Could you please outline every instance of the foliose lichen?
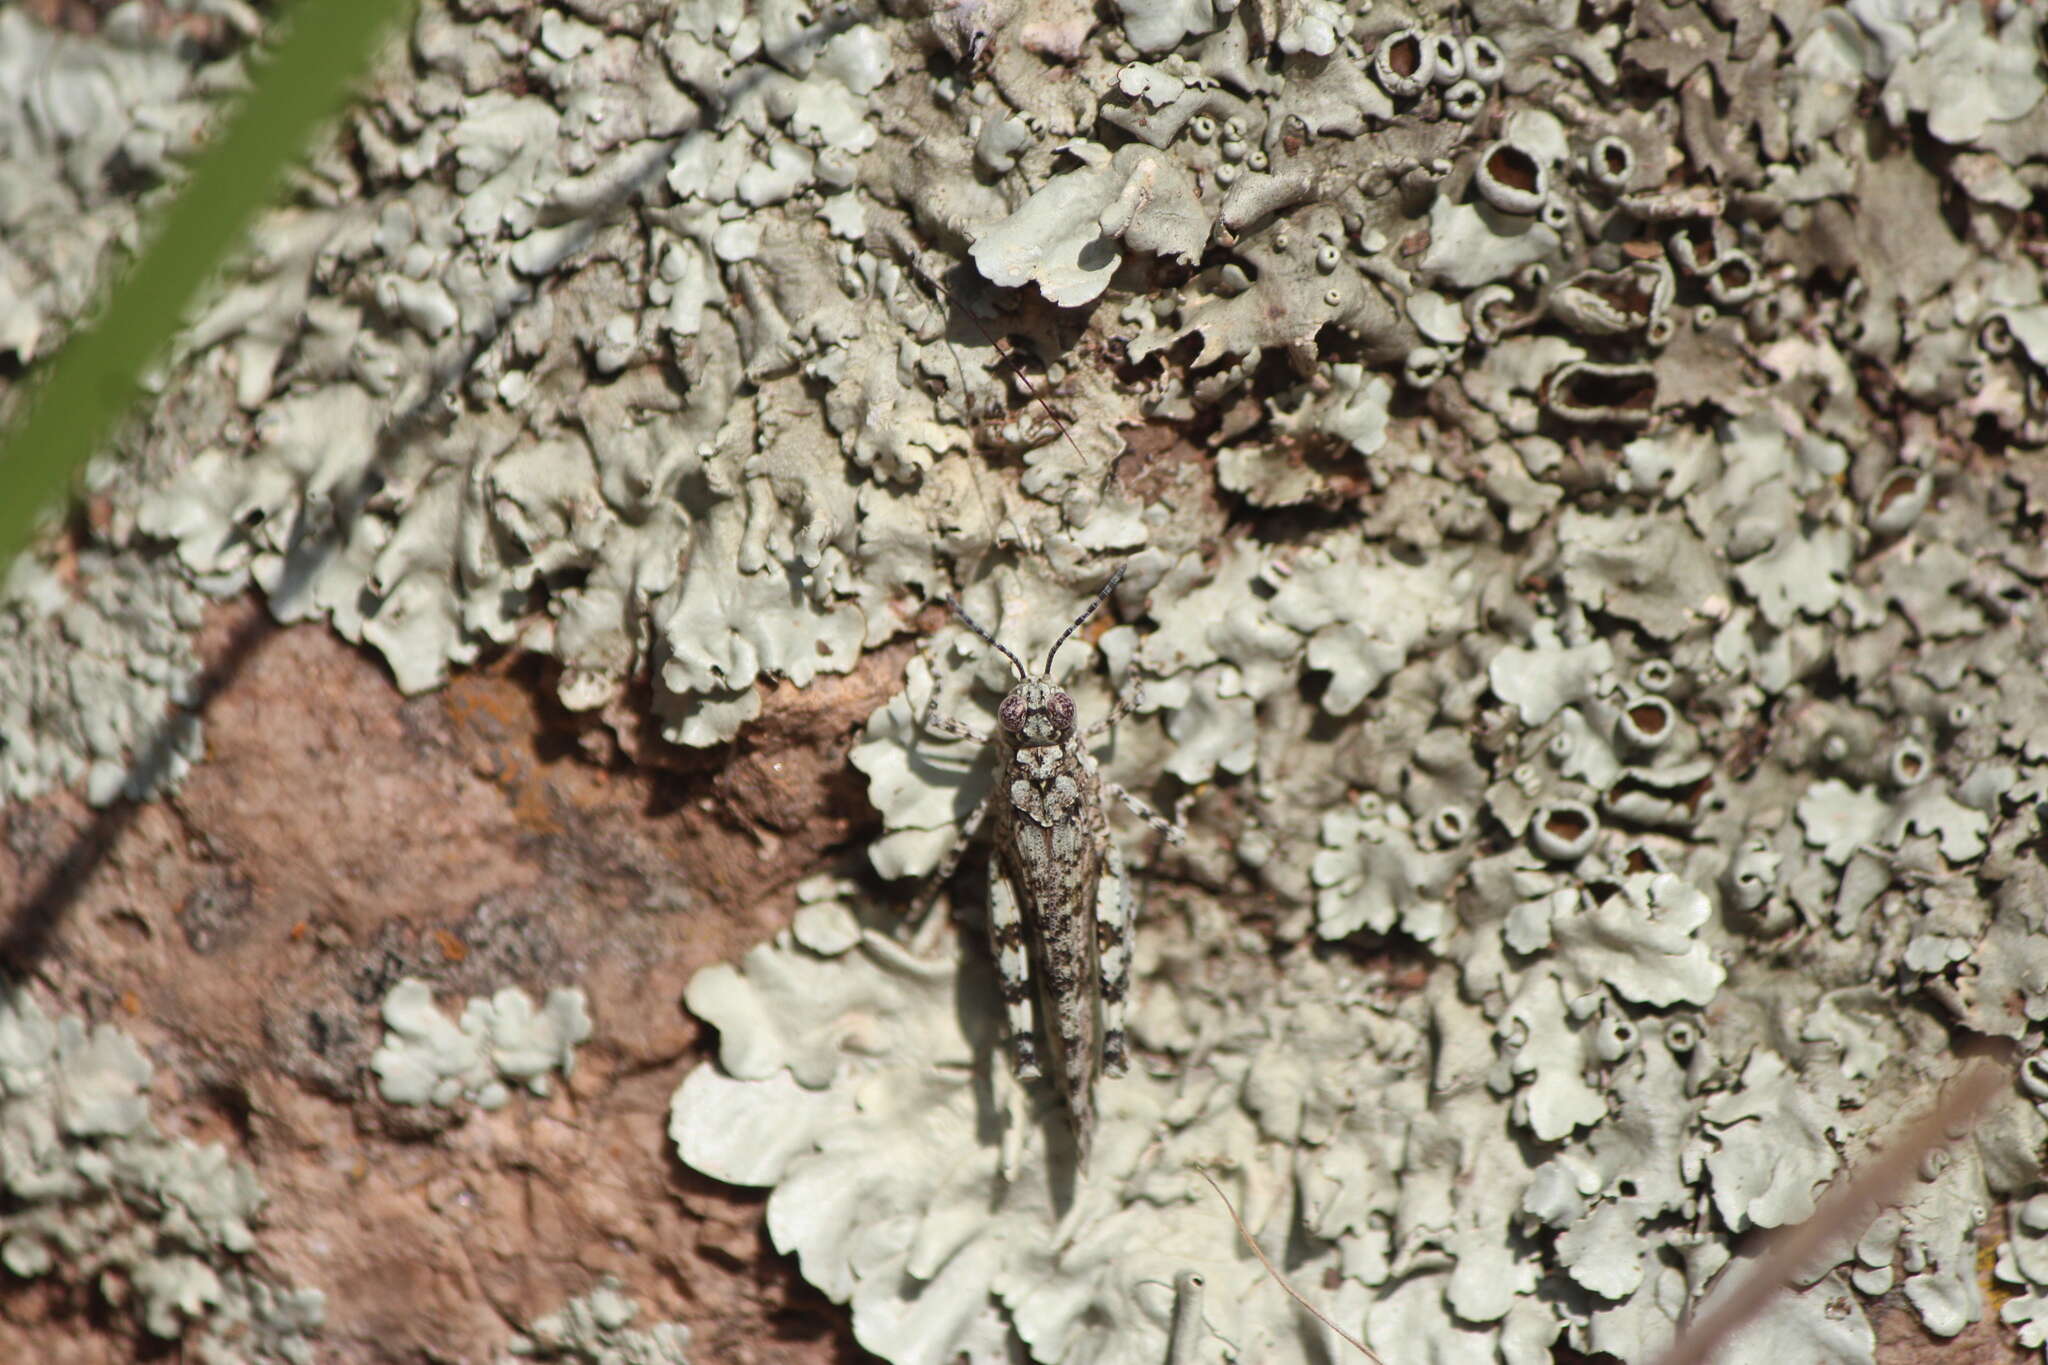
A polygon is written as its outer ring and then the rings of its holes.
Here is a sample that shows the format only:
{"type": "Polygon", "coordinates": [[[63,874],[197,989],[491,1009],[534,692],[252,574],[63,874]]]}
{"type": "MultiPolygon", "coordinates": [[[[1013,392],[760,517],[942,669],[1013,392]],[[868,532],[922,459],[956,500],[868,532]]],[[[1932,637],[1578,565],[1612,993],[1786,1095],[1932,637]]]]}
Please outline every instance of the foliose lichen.
{"type": "Polygon", "coordinates": [[[398,981],[382,1002],[386,1036],[370,1060],[380,1094],[392,1104],[452,1107],[464,1100],[490,1112],[510,1102],[514,1084],[544,1098],[550,1091],[550,1072],[573,1075],[576,1046],[592,1036],[585,994],[575,987],[551,990],[539,1008],[522,990],[508,986],[489,997],[472,997],[453,1022],[434,1005],[431,985],[414,977],[398,981]]]}
{"type": "MultiPolygon", "coordinates": [[[[1256,1229],[1380,1347],[1532,1360],[1554,1343],[1639,1361],[1658,1353],[1752,1230],[1795,1222],[1898,1112],[1932,1102],[1970,1034],[2039,1053],[2048,1034],[2048,887],[2038,854],[2048,743],[2048,636],[2038,524],[2048,506],[2048,295],[2030,235],[2048,147],[2037,10],[1861,0],[1838,6],[1715,4],[1118,4],[1119,23],[993,4],[816,13],[706,1],[655,12],[426,7],[393,68],[200,320],[103,498],[104,546],[211,593],[257,588],[282,620],[321,619],[378,651],[408,690],[503,645],[551,655],[566,705],[596,711],[641,679],[671,740],[721,744],[761,713],[765,681],[849,670],[949,590],[1020,654],[1042,648],[1117,563],[1128,567],[1101,636],[1061,656],[1085,715],[1134,678],[1146,699],[1103,751],[1106,773],[1167,805],[1194,794],[1192,846],[1159,862],[1139,940],[1139,1076],[1107,1087],[1095,1161],[1064,1187],[1058,1133],[1004,1077],[980,958],[940,931],[932,957],[907,953],[870,895],[816,887],[789,937],[692,983],[691,1005],[721,1028],[721,1066],[685,1081],[673,1120],[684,1159],[731,1180],[771,1186],[770,1228],[888,1358],[1158,1359],[1180,1271],[1207,1274],[1213,1346],[1282,1361],[1323,1350],[1233,1239],[1191,1166],[1222,1169],[1256,1229]]],[[[1983,1313],[1973,1229],[2003,1199],[2031,1208],[2048,1119],[2015,1095],[1751,1333],[1757,1357],[1868,1360],[1863,1294],[1896,1281],[1930,1330],[1951,1335],[1983,1313]]],[[[882,827],[866,858],[889,879],[936,868],[985,786],[984,758],[917,725],[935,690],[962,715],[1000,694],[1006,665],[951,626],[935,632],[854,750],[882,827]]],[[[125,721],[24,764],[31,786],[124,760],[125,721]]],[[[191,632],[167,590],[147,610],[168,661],[191,632]]],[[[43,691],[96,716],[120,687],[43,691]]]]}
{"type": "Polygon", "coordinates": [[[1192,1268],[1208,1279],[1205,1359],[1224,1341],[1269,1360],[1309,1359],[1292,1306],[1270,1286],[1194,1167],[1212,1169],[1270,1238],[1304,1201],[1311,1222],[1333,1240],[1301,1274],[1357,1263],[1375,1283],[1386,1278],[1386,1227],[1401,1201],[1399,1176],[1449,1190],[1456,1145],[1414,1145],[1387,1124],[1386,1100],[1422,1086],[1412,1067],[1427,1019],[1415,1000],[1391,1009],[1305,954],[1288,972],[1253,972],[1242,957],[1201,936],[1224,925],[1215,906],[1191,907],[1169,946],[1153,936],[1143,966],[1207,988],[1154,996],[1132,1025],[1143,1046],[1210,1058],[1200,1072],[1153,1066],[1117,1086],[1101,1116],[1088,1170],[1075,1175],[1064,1118],[985,1064],[998,1034],[992,976],[981,961],[917,958],[856,916],[839,886],[817,884],[792,930],[734,967],[709,968],[689,985],[690,1007],[721,1027],[721,1068],[699,1068],[676,1094],[669,1130],[686,1162],[739,1184],[771,1185],[770,1234],[831,1297],[851,1303],[858,1340],[896,1362],[1002,1358],[1014,1329],[1040,1360],[1138,1360],[1164,1357],[1176,1273],[1192,1268]],[[1327,1145],[1322,1156],[1286,1153],[1300,1140],[1327,1145]]]}
{"type": "Polygon", "coordinates": [[[617,1283],[608,1281],[587,1295],[572,1300],[557,1311],[538,1320],[511,1342],[506,1361],[566,1362],[570,1365],[688,1365],[689,1330],[680,1324],[664,1322],[645,1328],[631,1327],[640,1307],[617,1283]]]}
{"type": "MultiPolygon", "coordinates": [[[[17,375],[53,353],[69,325],[95,302],[102,280],[135,240],[145,212],[158,196],[136,192],[169,181],[209,112],[208,87],[231,71],[235,60],[155,31],[138,9],[112,12],[99,39],[53,33],[21,8],[0,12],[0,359],[17,375]]],[[[25,800],[56,786],[80,786],[94,803],[146,798],[176,785],[199,749],[198,728],[188,709],[198,666],[192,642],[206,594],[190,577],[136,533],[134,505],[119,494],[128,473],[119,461],[100,460],[86,473],[86,491],[104,517],[76,553],[23,557],[0,569],[0,798],[25,800]]],[[[19,412],[23,385],[0,379],[0,419],[19,412]]]]}
{"type": "Polygon", "coordinates": [[[9,1206],[0,1216],[0,1275],[26,1280],[51,1275],[92,1284],[130,1331],[161,1341],[180,1341],[206,1365],[310,1364],[324,1311],[324,1295],[270,1282],[251,1262],[264,1195],[251,1169],[215,1143],[203,1146],[161,1133],[150,1118],[151,1063],[128,1037],[108,1025],[89,1026],[75,1015],[48,1016],[23,990],[0,992],[0,1176],[9,1206]]]}

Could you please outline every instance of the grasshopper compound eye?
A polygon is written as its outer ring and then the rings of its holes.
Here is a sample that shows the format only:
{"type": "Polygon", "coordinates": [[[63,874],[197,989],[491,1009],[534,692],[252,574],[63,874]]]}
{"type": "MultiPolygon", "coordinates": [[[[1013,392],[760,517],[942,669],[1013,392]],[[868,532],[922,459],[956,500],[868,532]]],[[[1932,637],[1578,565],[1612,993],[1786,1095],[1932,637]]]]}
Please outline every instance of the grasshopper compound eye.
{"type": "Polygon", "coordinates": [[[1016,690],[1007,695],[998,710],[998,720],[1005,731],[1015,733],[1021,730],[1027,717],[1028,705],[1020,690],[1016,690]]]}

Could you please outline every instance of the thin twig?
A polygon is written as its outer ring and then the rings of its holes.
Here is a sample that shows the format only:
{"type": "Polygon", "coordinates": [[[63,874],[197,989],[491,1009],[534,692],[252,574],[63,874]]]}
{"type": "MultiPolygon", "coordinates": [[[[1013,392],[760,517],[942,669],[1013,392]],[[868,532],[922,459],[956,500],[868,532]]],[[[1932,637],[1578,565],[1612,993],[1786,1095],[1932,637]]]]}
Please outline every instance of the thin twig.
{"type": "Polygon", "coordinates": [[[1269,1258],[1216,1181],[1204,1168],[1195,1165],[1194,1170],[1207,1182],[1222,1202],[1235,1226],[1271,1278],[1291,1297],[1316,1319],[1376,1365],[1385,1365],[1372,1350],[1340,1327],[1292,1286],[1269,1258]]]}

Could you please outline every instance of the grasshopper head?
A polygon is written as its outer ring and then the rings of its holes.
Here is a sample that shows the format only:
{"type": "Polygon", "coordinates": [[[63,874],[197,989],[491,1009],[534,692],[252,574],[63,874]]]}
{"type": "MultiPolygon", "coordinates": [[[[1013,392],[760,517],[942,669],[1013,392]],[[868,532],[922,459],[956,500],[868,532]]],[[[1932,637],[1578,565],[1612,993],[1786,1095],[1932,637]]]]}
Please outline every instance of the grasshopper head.
{"type": "Polygon", "coordinates": [[[951,597],[946,599],[959,620],[1008,660],[1019,680],[998,708],[998,720],[1004,731],[1024,748],[1064,744],[1075,732],[1075,705],[1070,695],[1052,681],[1052,667],[1060,648],[1083,625],[1124,576],[1124,566],[1118,566],[1085,609],[1072,622],[1048,650],[1044,671],[1033,675],[1014,652],[999,642],[951,597]]]}
{"type": "Polygon", "coordinates": [[[998,710],[998,722],[1021,746],[1038,747],[1062,744],[1073,735],[1075,727],[1075,705],[1070,695],[1047,678],[1041,677],[1020,682],[1005,698],[998,710]]]}

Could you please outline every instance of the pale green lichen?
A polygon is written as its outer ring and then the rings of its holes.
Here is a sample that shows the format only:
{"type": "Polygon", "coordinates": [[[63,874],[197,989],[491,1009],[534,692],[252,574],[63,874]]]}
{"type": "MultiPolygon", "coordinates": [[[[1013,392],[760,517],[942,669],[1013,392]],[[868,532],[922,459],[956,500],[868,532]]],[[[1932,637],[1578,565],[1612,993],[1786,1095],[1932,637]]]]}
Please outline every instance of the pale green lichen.
{"type": "MultiPolygon", "coordinates": [[[[980,957],[907,958],[863,897],[814,886],[788,940],[692,984],[728,1068],[691,1077],[675,1109],[685,1156],[731,1179],[772,1185],[770,1226],[890,1357],[1158,1358],[1179,1270],[1211,1274],[1212,1346],[1280,1360],[1323,1349],[1237,1250],[1184,1161],[1232,1161],[1258,1227],[1333,1283],[1325,1304],[1387,1348],[1534,1359],[1554,1342],[1640,1361],[1661,1349],[1748,1228],[1781,1225],[1949,1069],[1952,1027],[2041,1046],[2048,980],[2037,843],[2048,774],[2048,683],[2014,664],[2048,648],[2038,597],[2048,367],[2042,266],[2019,239],[2047,148],[2034,15],[1864,2],[1810,11],[1506,2],[1349,12],[1163,2],[1071,27],[1002,4],[826,16],[724,3],[517,24],[428,7],[404,56],[196,324],[118,478],[102,472],[77,579],[23,570],[9,652],[35,700],[0,714],[10,792],[84,778],[95,797],[153,791],[178,772],[137,749],[187,683],[198,593],[258,588],[280,619],[327,619],[417,689],[499,645],[551,654],[568,705],[598,711],[644,677],[664,735],[713,746],[763,714],[764,683],[846,671],[947,593],[1033,660],[1118,562],[1129,567],[1100,637],[1060,656],[1086,719],[1134,677],[1147,697],[1102,748],[1104,771],[1165,805],[1196,795],[1192,846],[1164,861],[1140,935],[1141,1077],[1103,1087],[1105,1132],[1063,1241],[1043,1173],[1062,1129],[1002,1080],[980,957]],[[998,355],[1013,352],[1059,420],[1047,419],[998,355]],[[855,1225],[847,1190],[892,1212],[855,1225]]],[[[882,829],[862,853],[888,878],[929,873],[987,786],[986,755],[920,730],[926,701],[984,723],[1008,667],[963,629],[941,630],[854,748],[882,829]]],[[[1980,1311],[1969,1252],[1975,1211],[2032,1192],[2045,1128],[2033,1104],[2006,1104],[1840,1261],[1859,1290],[1896,1282],[1932,1329],[1953,1333],[1980,1311]]],[[[1835,1272],[1752,1325],[1748,1355],[1867,1360],[1870,1327],[1835,1272]]],[[[385,1055],[418,1096],[499,1084],[483,1043],[427,1009],[385,1055]]],[[[144,124],[115,110],[76,155],[92,170],[144,124]]],[[[68,250],[61,211],[9,237],[8,252],[68,250]]],[[[43,350],[43,334],[9,314],[0,344],[43,350]]]]}
{"type": "Polygon", "coordinates": [[[154,1339],[183,1342],[207,1365],[309,1364],[325,1309],[322,1293],[274,1285],[248,1266],[265,1197],[252,1170],[217,1144],[202,1146],[161,1133],[151,1120],[147,1093],[154,1067],[130,1039],[108,1025],[89,1027],[75,1015],[51,1019],[21,990],[0,992],[0,1179],[10,1206],[0,1214],[0,1263],[7,1275],[27,1280],[48,1275],[98,1284],[121,1319],[154,1339]]]}
{"type": "Polygon", "coordinates": [[[1311,1359],[1291,1313],[1193,1168],[1215,1169],[1261,1228],[1292,1217],[1298,1188],[1318,1233],[1341,1244],[1315,1254],[1310,1267],[1361,1254],[1385,1277],[1382,1222],[1397,1206],[1397,1172],[1456,1159],[1452,1149],[1414,1146],[1403,1163],[1398,1130],[1381,1122],[1385,1097],[1416,1085],[1402,1076],[1421,1035],[1416,1011],[1388,1014],[1362,1000],[1333,1009],[1322,990],[1337,980],[1305,958],[1294,973],[1260,981],[1190,937],[1163,952],[1221,992],[1212,1001],[1157,993],[1133,1024],[1145,1046],[1208,1057],[1199,1073],[1149,1070],[1108,1091],[1092,1163],[1070,1190],[1061,1165],[1072,1156],[1064,1121],[990,1068],[997,1015],[985,967],[914,958],[869,927],[857,943],[818,953],[788,938],[754,951],[740,968],[712,967],[689,985],[690,1006],[721,1027],[723,1070],[698,1069],[675,1095],[670,1131],[685,1161],[740,1184],[771,1184],[769,1231],[828,1295],[851,1304],[862,1345],[895,1361],[936,1361],[1001,1352],[1012,1322],[1038,1360],[1149,1360],[1163,1353],[1175,1273],[1193,1266],[1208,1278],[1208,1326],[1215,1336],[1271,1360],[1311,1359]],[[1348,1142],[1296,1164],[1283,1158],[1287,1143],[1344,1134],[1348,1142]],[[1379,1155],[1362,1184],[1350,1141],[1362,1139],[1379,1155]],[[1228,1002],[1242,992],[1266,1004],[1250,1015],[1228,1002]],[[1317,1066],[1316,1057],[1345,1058],[1341,1071],[1317,1066]]]}
{"type": "Polygon", "coordinates": [[[639,1305],[615,1282],[609,1280],[587,1295],[571,1300],[559,1310],[536,1321],[510,1344],[507,1361],[563,1362],[567,1365],[688,1365],[689,1328],[665,1321],[643,1329],[630,1326],[639,1313],[639,1305]]]}
{"type": "Polygon", "coordinates": [[[454,1022],[436,1008],[429,984],[409,977],[393,986],[381,1006],[387,1034],[370,1061],[380,1094],[392,1104],[451,1108],[464,1100],[488,1111],[503,1107],[511,1098],[510,1086],[517,1085],[542,1098],[550,1092],[550,1072],[573,1075],[576,1046],[589,1038],[593,1029],[583,991],[573,988],[552,989],[538,1008],[524,992],[510,986],[489,997],[472,997],[454,1022]]]}

